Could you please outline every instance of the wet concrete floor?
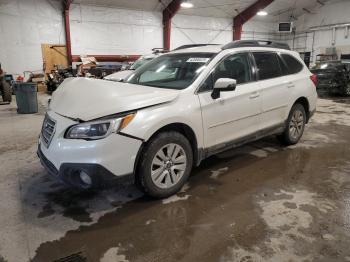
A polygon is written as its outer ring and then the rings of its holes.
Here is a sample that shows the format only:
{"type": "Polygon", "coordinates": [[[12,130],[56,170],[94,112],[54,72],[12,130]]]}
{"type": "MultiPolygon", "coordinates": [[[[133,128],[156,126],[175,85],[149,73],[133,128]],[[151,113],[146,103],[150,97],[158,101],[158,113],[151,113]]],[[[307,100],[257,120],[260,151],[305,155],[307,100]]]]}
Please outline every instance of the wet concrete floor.
{"type": "MultiPolygon", "coordinates": [[[[146,197],[133,186],[121,187],[97,192],[80,192],[63,186],[49,177],[41,166],[35,154],[37,138],[43,117],[43,112],[33,115],[17,115],[14,104],[0,106],[0,261],[18,262],[25,261],[141,261],[221,261],[350,261],[350,99],[319,99],[317,113],[308,126],[300,144],[290,147],[282,147],[275,137],[270,137],[243,147],[223,153],[205,160],[193,173],[188,182],[179,194],[164,200],[153,200],[146,197]]],[[[41,95],[40,100],[44,105],[46,97],[41,95]]]]}

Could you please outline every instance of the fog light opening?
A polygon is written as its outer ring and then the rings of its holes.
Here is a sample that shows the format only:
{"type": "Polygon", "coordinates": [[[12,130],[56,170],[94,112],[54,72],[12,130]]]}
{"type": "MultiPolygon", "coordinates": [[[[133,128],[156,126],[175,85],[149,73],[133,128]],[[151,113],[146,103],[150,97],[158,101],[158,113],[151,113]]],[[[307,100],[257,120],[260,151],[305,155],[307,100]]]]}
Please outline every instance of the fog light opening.
{"type": "Polygon", "coordinates": [[[92,179],[91,178],[85,171],[81,170],[79,173],[79,176],[82,183],[85,187],[91,187],[92,183],[92,179]]]}

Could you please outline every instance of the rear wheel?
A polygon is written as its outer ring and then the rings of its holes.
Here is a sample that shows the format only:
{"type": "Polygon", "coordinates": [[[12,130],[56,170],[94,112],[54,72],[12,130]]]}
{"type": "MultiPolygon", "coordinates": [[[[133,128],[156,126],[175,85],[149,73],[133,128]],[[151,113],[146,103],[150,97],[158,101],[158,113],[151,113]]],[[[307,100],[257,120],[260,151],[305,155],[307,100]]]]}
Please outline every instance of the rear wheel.
{"type": "Polygon", "coordinates": [[[1,86],[1,88],[2,98],[4,102],[11,102],[12,100],[12,93],[10,85],[5,81],[2,81],[1,86]]]}
{"type": "Polygon", "coordinates": [[[295,104],[292,108],[289,115],[287,122],[286,127],[283,133],[280,137],[282,142],[286,145],[292,145],[297,144],[303,134],[306,122],[306,115],[304,107],[300,104],[295,104]]]}
{"type": "Polygon", "coordinates": [[[192,148],[186,137],[177,132],[165,132],[159,134],[150,141],[146,146],[140,163],[139,174],[140,183],[145,193],[156,198],[163,198],[174,194],[180,190],[188,178],[192,168],[193,162],[192,148]]]}

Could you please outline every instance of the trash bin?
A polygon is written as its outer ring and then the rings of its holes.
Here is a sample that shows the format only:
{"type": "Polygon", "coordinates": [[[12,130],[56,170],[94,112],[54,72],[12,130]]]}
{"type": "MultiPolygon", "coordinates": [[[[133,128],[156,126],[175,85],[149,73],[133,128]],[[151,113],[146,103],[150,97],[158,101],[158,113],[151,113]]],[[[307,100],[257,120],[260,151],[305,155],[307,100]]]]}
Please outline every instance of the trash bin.
{"type": "Polygon", "coordinates": [[[23,114],[37,113],[38,111],[37,91],[36,87],[37,89],[36,83],[19,83],[17,82],[14,86],[16,97],[17,108],[17,112],[23,114]]]}

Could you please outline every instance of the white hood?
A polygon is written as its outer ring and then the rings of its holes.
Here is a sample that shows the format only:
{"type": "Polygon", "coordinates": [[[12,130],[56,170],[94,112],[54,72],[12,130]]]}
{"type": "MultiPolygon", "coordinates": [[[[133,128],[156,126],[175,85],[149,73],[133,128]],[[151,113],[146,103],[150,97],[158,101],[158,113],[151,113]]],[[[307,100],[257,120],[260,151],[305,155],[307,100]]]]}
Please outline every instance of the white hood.
{"type": "Polygon", "coordinates": [[[94,79],[82,78],[68,78],[61,84],[53,94],[50,105],[50,109],[61,115],[72,118],[86,121],[122,112],[133,110],[171,101],[175,99],[179,93],[179,90],[164,89],[138,85],[94,79]]]}
{"type": "Polygon", "coordinates": [[[120,81],[124,79],[130,75],[135,71],[132,70],[123,70],[112,74],[105,77],[104,78],[105,80],[116,81],[120,81]]]}

